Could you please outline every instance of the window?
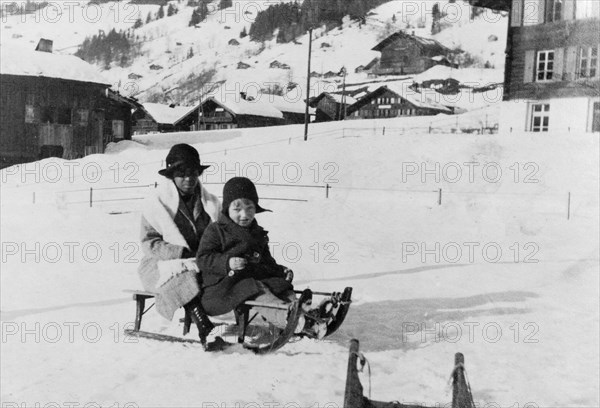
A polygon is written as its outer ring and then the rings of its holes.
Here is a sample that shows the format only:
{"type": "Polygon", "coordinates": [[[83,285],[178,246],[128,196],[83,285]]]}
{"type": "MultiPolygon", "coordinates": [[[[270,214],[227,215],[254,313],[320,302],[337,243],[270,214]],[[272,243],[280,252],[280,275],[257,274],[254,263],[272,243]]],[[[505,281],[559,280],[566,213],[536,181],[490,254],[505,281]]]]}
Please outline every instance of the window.
{"type": "Polygon", "coordinates": [[[549,124],[549,104],[531,104],[531,116],[530,131],[535,132],[547,132],[549,124]]]}
{"type": "Polygon", "coordinates": [[[552,80],[553,69],[554,59],[554,51],[539,51],[537,55],[536,81],[547,81],[552,80]]]}
{"type": "MultiPolygon", "coordinates": [[[[74,118],[73,119],[73,123],[80,126],[87,126],[89,117],[89,111],[86,109],[77,109],[73,111],[74,118]]],[[[140,120],[139,123],[143,124],[149,121],[140,120]]]]}
{"type": "Polygon", "coordinates": [[[39,123],[39,118],[40,114],[39,110],[36,106],[27,104],[25,107],[25,123],[39,123]]]}
{"type": "Polygon", "coordinates": [[[531,25],[535,25],[541,23],[540,17],[544,15],[540,13],[541,9],[539,0],[524,0],[523,7],[523,25],[526,26],[531,25]]]}
{"type": "Polygon", "coordinates": [[[124,121],[120,120],[112,120],[112,127],[113,139],[123,139],[124,137],[124,121]]]}
{"type": "Polygon", "coordinates": [[[56,113],[57,123],[60,124],[64,124],[66,125],[71,124],[71,109],[67,108],[56,108],[56,113]]]}
{"type": "Polygon", "coordinates": [[[562,19],[563,0],[546,0],[545,8],[546,16],[545,22],[551,22],[558,21],[562,19]]]}
{"type": "Polygon", "coordinates": [[[46,124],[51,123],[55,123],[55,118],[54,120],[55,113],[55,109],[51,107],[44,107],[41,109],[40,116],[41,114],[40,121],[41,123],[45,123],[46,124]]]}
{"type": "Polygon", "coordinates": [[[599,45],[589,47],[581,47],[579,53],[579,60],[578,73],[577,78],[595,78],[598,74],[598,63],[599,45]]]}

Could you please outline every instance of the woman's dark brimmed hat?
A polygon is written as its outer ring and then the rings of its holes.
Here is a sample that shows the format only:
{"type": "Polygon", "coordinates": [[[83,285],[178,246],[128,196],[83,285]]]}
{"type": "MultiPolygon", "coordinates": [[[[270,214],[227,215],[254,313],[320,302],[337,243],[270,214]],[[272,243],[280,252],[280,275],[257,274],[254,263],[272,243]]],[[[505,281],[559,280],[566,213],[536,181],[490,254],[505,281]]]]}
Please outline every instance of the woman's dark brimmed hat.
{"type": "Polygon", "coordinates": [[[208,166],[201,165],[199,154],[197,150],[188,144],[175,144],[170,150],[166,158],[166,168],[158,171],[159,174],[168,178],[173,178],[173,172],[178,169],[197,169],[201,174],[208,166]]]}
{"type": "Polygon", "coordinates": [[[227,181],[223,188],[223,202],[222,211],[224,215],[228,216],[228,212],[230,204],[237,199],[245,198],[251,200],[255,205],[256,209],[256,213],[259,213],[267,211],[272,212],[271,210],[263,208],[259,205],[259,200],[256,188],[254,184],[250,179],[243,177],[234,177],[227,181]]]}

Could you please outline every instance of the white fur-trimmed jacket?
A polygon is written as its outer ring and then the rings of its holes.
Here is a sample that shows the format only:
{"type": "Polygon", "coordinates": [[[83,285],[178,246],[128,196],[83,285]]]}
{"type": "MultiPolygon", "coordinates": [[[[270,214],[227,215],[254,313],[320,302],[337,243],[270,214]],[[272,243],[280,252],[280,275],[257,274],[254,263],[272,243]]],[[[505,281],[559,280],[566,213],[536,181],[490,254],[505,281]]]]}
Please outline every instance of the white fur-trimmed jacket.
{"type": "Polygon", "coordinates": [[[194,256],[196,248],[190,248],[187,242],[199,242],[203,230],[210,222],[216,220],[221,210],[221,204],[217,197],[206,190],[202,185],[195,194],[200,194],[200,200],[196,200],[193,215],[189,213],[181,200],[175,184],[170,180],[160,184],[144,202],[144,209],[141,222],[141,240],[144,256],[137,270],[145,290],[156,291],[161,294],[162,308],[157,302],[162,315],[171,315],[177,308],[183,306],[179,300],[192,296],[188,293],[178,293],[189,291],[188,284],[172,278],[182,275],[189,275],[182,272],[197,272],[194,256]],[[203,209],[211,219],[202,221],[199,217],[203,209]],[[184,250],[189,258],[187,261],[181,259],[184,250]],[[202,231],[197,230],[202,227],[202,231]]]}

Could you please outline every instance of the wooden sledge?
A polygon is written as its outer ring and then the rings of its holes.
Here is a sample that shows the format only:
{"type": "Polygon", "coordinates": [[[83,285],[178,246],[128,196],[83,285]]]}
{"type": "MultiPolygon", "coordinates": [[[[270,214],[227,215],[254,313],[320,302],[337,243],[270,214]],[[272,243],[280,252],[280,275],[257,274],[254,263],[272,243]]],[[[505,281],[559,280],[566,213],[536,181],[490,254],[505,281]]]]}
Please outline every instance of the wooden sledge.
{"type": "MultiPolygon", "coordinates": [[[[359,351],[359,341],[353,338],[350,342],[348,363],[343,408],[430,408],[423,405],[403,404],[396,401],[388,402],[375,401],[368,398],[363,395],[363,389],[358,375],[357,360],[364,364],[365,358],[359,351]]],[[[462,353],[455,353],[455,364],[452,372],[453,390],[452,403],[451,408],[475,408],[471,391],[470,386],[466,380],[464,364],[464,357],[462,353]]]]}
{"type": "MultiPolygon", "coordinates": [[[[352,288],[348,287],[341,293],[313,292],[308,289],[294,292],[300,295],[298,299],[290,305],[277,305],[267,304],[250,300],[244,302],[234,311],[238,330],[237,341],[246,348],[258,354],[266,354],[277,350],[282,347],[294,337],[304,335],[300,333],[295,333],[300,316],[304,313],[303,306],[311,302],[313,295],[328,297],[333,307],[332,312],[327,319],[327,336],[333,334],[342,324],[348,312],[351,302],[352,288]],[[250,316],[254,307],[264,307],[284,310],[288,310],[288,319],[286,327],[282,330],[269,325],[267,334],[257,339],[248,338],[248,330],[257,313],[250,316]]],[[[181,338],[141,330],[143,316],[153,307],[154,303],[146,308],[146,300],[155,298],[158,294],[153,292],[134,290],[126,290],[125,292],[132,293],[136,311],[133,329],[125,329],[125,334],[129,336],[148,338],[158,340],[200,344],[199,340],[181,338]]],[[[192,320],[186,311],[183,321],[183,337],[189,333],[192,320]]],[[[220,339],[218,347],[226,347],[227,343],[220,339]]]]}

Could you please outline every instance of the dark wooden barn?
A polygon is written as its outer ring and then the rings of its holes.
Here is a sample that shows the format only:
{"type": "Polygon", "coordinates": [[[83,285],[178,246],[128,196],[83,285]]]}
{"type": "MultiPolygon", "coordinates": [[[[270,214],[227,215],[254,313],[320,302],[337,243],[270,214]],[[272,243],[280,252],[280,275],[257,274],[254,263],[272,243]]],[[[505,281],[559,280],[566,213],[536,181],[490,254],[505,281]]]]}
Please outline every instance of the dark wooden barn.
{"type": "Polygon", "coordinates": [[[108,83],[93,66],[74,56],[53,54],[51,41],[43,41],[36,52],[2,45],[2,59],[0,63],[0,86],[2,90],[0,100],[0,165],[4,167],[47,157],[59,157],[72,160],[93,153],[102,153],[107,143],[131,138],[131,110],[139,105],[133,100],[112,92],[108,83]]]}
{"type": "Polygon", "coordinates": [[[516,102],[507,105],[500,124],[512,131],[541,132],[555,131],[562,132],[600,132],[600,69],[599,65],[600,45],[598,30],[600,23],[600,1],[574,0],[470,0],[472,5],[489,8],[500,11],[509,11],[509,23],[507,39],[504,87],[504,100],[516,102]]]}
{"type": "Polygon", "coordinates": [[[341,94],[324,92],[310,100],[309,105],[316,109],[314,122],[321,122],[341,120],[345,118],[348,107],[355,103],[357,100],[347,94],[343,98],[341,94]]]}
{"type": "Polygon", "coordinates": [[[187,118],[194,107],[186,106],[167,105],[155,103],[145,103],[133,113],[133,134],[142,134],[155,133],[172,132],[196,130],[187,118]]]}
{"type": "Polygon", "coordinates": [[[371,73],[377,75],[396,75],[415,74],[423,72],[432,67],[438,64],[456,66],[448,61],[452,51],[435,40],[408,34],[401,31],[391,35],[372,48],[372,50],[381,52],[381,56],[377,65],[370,70],[371,73]]]}
{"type": "Polygon", "coordinates": [[[449,108],[430,100],[423,95],[409,88],[403,89],[389,85],[380,87],[362,98],[347,109],[347,119],[363,119],[386,118],[409,116],[417,116],[436,115],[441,113],[448,114],[452,112],[449,108]]]}
{"type": "Polygon", "coordinates": [[[246,100],[241,94],[231,94],[223,95],[219,94],[205,99],[195,111],[197,120],[195,125],[198,130],[206,130],[259,127],[283,125],[286,124],[283,113],[261,98],[254,100],[246,100]]]}
{"type": "MultiPolygon", "coordinates": [[[[261,94],[257,97],[262,101],[267,103],[282,112],[285,124],[302,124],[305,120],[305,113],[306,111],[305,100],[297,96],[282,96],[267,94],[261,94]]],[[[314,114],[314,109],[309,107],[309,115],[314,114]]]]}

